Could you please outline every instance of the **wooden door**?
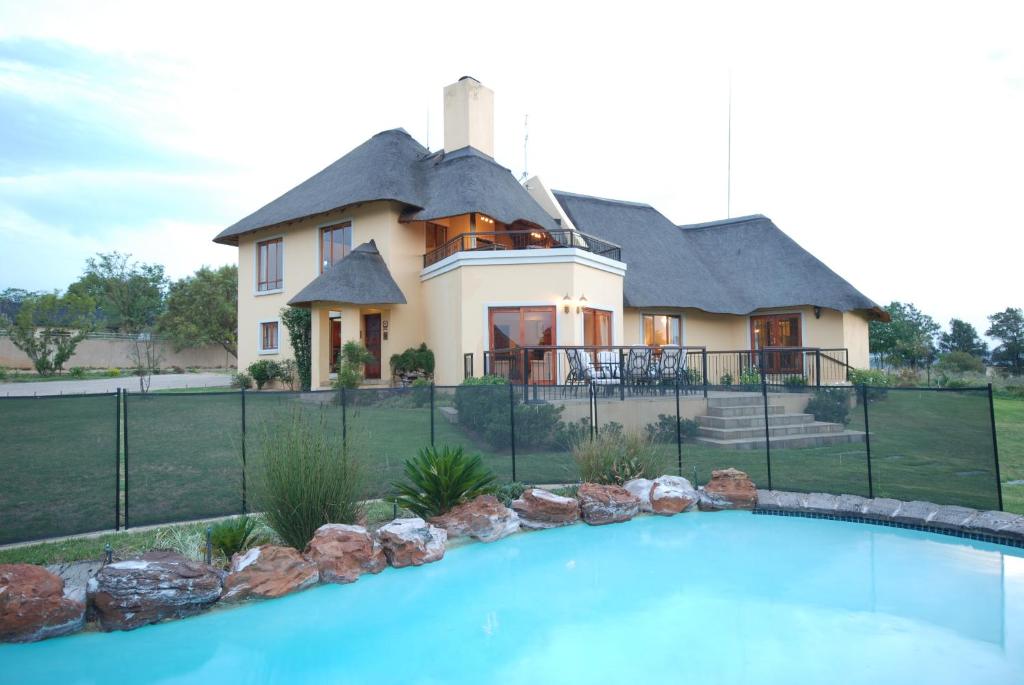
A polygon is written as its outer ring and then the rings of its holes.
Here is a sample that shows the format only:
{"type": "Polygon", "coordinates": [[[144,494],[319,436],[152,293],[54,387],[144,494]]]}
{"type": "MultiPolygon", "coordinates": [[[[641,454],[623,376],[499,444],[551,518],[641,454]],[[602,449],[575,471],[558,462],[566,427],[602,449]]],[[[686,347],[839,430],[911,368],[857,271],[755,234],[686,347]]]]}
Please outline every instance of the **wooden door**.
{"type": "Polygon", "coordinates": [[[800,348],[802,343],[801,318],[799,313],[757,316],[750,318],[752,350],[767,374],[803,374],[803,355],[799,349],[788,350],[770,349],[771,348],[800,348]],[[757,353],[768,348],[766,352],[757,353]]]}
{"type": "Polygon", "coordinates": [[[330,358],[329,367],[330,373],[336,374],[338,370],[341,347],[341,320],[338,318],[330,318],[330,358]]]}
{"type": "Polygon", "coordinates": [[[364,330],[365,344],[368,350],[375,360],[374,362],[368,363],[364,366],[364,375],[366,379],[381,379],[381,314],[364,314],[364,330]]]}
{"type": "Polygon", "coordinates": [[[554,351],[532,349],[527,354],[529,359],[524,359],[519,347],[554,346],[556,339],[555,307],[524,307],[490,308],[489,321],[491,360],[491,372],[508,378],[517,383],[527,382],[541,384],[549,384],[555,382],[554,351]]]}

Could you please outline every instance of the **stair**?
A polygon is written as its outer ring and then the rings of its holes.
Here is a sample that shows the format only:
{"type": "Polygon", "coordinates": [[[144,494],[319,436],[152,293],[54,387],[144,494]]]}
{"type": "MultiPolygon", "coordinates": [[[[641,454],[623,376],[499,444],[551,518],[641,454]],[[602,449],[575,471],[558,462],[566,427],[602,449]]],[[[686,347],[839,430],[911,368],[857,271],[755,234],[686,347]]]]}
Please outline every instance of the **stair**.
{"type": "MultiPolygon", "coordinates": [[[[707,415],[697,417],[698,429],[697,442],[709,446],[732,449],[763,449],[766,443],[765,432],[765,406],[761,395],[743,393],[727,397],[709,398],[707,415]]],[[[865,434],[859,431],[848,430],[841,424],[816,421],[813,415],[804,413],[786,413],[785,406],[769,403],[767,407],[769,433],[772,448],[805,448],[864,442],[865,434]]]]}

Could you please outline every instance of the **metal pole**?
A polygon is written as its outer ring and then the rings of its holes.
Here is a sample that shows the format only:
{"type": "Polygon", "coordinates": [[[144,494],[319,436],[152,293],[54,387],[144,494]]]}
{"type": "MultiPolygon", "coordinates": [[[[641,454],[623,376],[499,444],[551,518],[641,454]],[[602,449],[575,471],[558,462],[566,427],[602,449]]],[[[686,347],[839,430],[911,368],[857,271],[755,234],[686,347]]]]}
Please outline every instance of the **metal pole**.
{"type": "Polygon", "coordinates": [[[677,377],[675,384],[676,425],[677,449],[677,458],[679,474],[681,477],[683,474],[682,447],[681,422],[679,381],[677,377]]]}
{"type": "Polygon", "coordinates": [[[510,440],[512,468],[512,482],[516,482],[516,452],[515,429],[515,404],[514,385],[509,382],[509,399],[510,421],[510,440]]]}
{"type": "Polygon", "coordinates": [[[707,351],[706,347],[701,350],[702,364],[703,392],[704,399],[708,399],[708,364],[707,351]]]}
{"type": "Polygon", "coordinates": [[[429,395],[430,403],[429,402],[430,410],[430,443],[433,447],[435,443],[435,419],[434,415],[435,411],[435,384],[431,382],[429,395]]]}
{"type": "Polygon", "coordinates": [[[620,346],[619,351],[619,375],[620,401],[625,401],[625,383],[626,379],[625,356],[624,350],[620,346]]]}
{"type": "Polygon", "coordinates": [[[123,424],[122,422],[123,434],[124,468],[124,529],[128,529],[129,525],[129,440],[128,417],[128,399],[129,391],[125,388],[121,389],[124,404],[123,411],[123,424]]]}
{"type": "Polygon", "coordinates": [[[869,491],[869,498],[874,498],[871,449],[869,419],[868,396],[866,384],[861,384],[862,400],[863,405],[867,464],[868,485],[869,491]]]}
{"type": "Polygon", "coordinates": [[[121,468],[121,391],[118,387],[116,394],[115,425],[116,458],[115,469],[115,531],[120,530],[120,503],[121,493],[120,488],[121,468]]]}
{"type": "Polygon", "coordinates": [[[598,427],[598,411],[596,395],[596,389],[592,381],[588,384],[591,413],[591,438],[592,442],[599,434],[598,427]]]}
{"type": "Polygon", "coordinates": [[[761,366],[762,386],[763,402],[764,406],[765,418],[766,455],[767,477],[769,490],[773,489],[772,484],[770,441],[769,415],[768,408],[768,397],[766,379],[764,374],[763,363],[761,366]]]}
{"type": "Polygon", "coordinates": [[[240,394],[241,400],[241,423],[242,443],[241,447],[242,467],[242,514],[247,513],[247,489],[246,466],[246,397],[244,385],[242,386],[240,394]]]}
{"type": "Polygon", "coordinates": [[[997,439],[997,433],[994,408],[993,387],[990,382],[988,385],[988,395],[992,436],[994,464],[995,472],[997,499],[998,497],[998,510],[1003,511],[1003,500],[1001,488],[1001,480],[997,439]]]}
{"type": "Polygon", "coordinates": [[[821,358],[820,349],[815,349],[815,381],[816,387],[820,388],[821,384],[821,358]]]}
{"type": "Polygon", "coordinates": [[[340,396],[342,419],[342,428],[343,448],[347,448],[347,422],[346,399],[346,390],[344,386],[341,386],[340,391],[340,396]]]}

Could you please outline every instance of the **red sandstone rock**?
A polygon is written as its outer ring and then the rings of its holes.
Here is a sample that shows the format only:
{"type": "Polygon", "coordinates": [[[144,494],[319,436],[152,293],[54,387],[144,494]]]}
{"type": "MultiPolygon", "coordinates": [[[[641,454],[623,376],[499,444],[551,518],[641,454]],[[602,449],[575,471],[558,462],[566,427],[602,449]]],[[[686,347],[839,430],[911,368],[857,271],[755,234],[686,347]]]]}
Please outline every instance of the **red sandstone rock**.
{"type": "Polygon", "coordinates": [[[589,483],[584,483],[579,487],[578,494],[583,520],[590,525],[600,525],[626,521],[634,517],[639,512],[640,500],[624,488],[616,485],[601,485],[589,483]]]}
{"type": "Polygon", "coordinates": [[[709,497],[701,498],[700,509],[713,511],[725,508],[746,509],[753,509],[757,502],[757,489],[746,473],[733,468],[712,471],[712,479],[704,486],[703,490],[709,497]]]}
{"type": "Polygon", "coordinates": [[[244,552],[237,553],[232,557],[230,571],[224,583],[224,590],[221,600],[237,600],[251,598],[275,598],[310,586],[318,582],[319,576],[317,564],[305,558],[294,548],[271,545],[263,545],[244,552]]]}
{"type": "Polygon", "coordinates": [[[386,560],[379,542],[362,526],[338,524],[327,524],[317,529],[304,552],[305,557],[317,565],[321,582],[350,583],[356,580],[364,573],[379,573],[386,565],[386,560]]]}
{"type": "Polygon", "coordinates": [[[466,536],[485,542],[492,542],[519,531],[520,523],[518,514],[505,506],[493,495],[482,495],[469,502],[458,505],[445,514],[430,519],[430,523],[446,530],[449,538],[466,536]]]}
{"type": "Polygon", "coordinates": [[[697,504],[700,498],[700,494],[685,477],[665,475],[660,477],[654,481],[650,493],[651,509],[655,514],[668,515],[677,514],[692,508],[697,504]]]}
{"type": "Polygon", "coordinates": [[[420,517],[396,519],[378,529],[377,536],[389,564],[394,567],[417,566],[440,560],[444,557],[447,532],[443,529],[429,524],[420,517]]]}
{"type": "Polygon", "coordinates": [[[524,491],[520,498],[511,502],[511,507],[518,515],[522,527],[530,529],[544,529],[573,524],[579,520],[580,516],[579,502],[574,498],[560,496],[539,488],[532,488],[524,491]]]}
{"type": "Polygon", "coordinates": [[[89,600],[102,628],[106,630],[128,630],[169,618],[178,618],[198,613],[215,602],[221,594],[221,573],[211,566],[188,559],[178,553],[167,551],[152,551],[139,558],[106,565],[88,583],[89,600]]]}
{"type": "Polygon", "coordinates": [[[26,564],[2,564],[0,568],[0,642],[31,642],[72,633],[82,628],[84,624],[85,604],[64,595],[64,580],[42,567],[26,564]]]}

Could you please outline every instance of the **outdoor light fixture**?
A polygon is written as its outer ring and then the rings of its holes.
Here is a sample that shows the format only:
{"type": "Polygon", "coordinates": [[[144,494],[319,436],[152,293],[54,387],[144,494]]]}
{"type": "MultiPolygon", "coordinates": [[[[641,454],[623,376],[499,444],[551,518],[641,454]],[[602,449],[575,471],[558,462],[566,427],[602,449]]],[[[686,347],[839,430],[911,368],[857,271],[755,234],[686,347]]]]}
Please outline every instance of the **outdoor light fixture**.
{"type": "Polygon", "coordinates": [[[587,301],[586,295],[581,295],[577,305],[576,313],[581,314],[587,301]]]}
{"type": "Polygon", "coordinates": [[[813,309],[814,316],[816,319],[820,319],[821,313],[821,307],[819,306],[814,306],[813,309]]]}
{"type": "Polygon", "coordinates": [[[569,294],[566,294],[563,300],[564,309],[564,313],[567,314],[570,312],[570,308],[572,300],[569,294]]]}

